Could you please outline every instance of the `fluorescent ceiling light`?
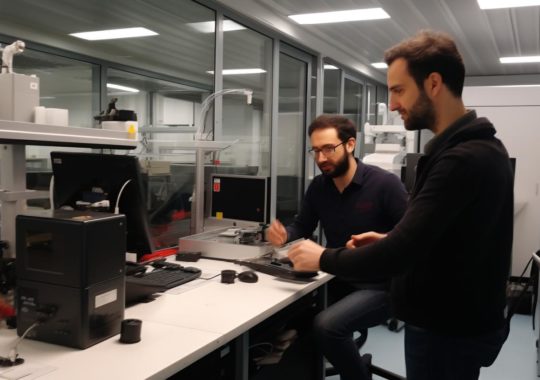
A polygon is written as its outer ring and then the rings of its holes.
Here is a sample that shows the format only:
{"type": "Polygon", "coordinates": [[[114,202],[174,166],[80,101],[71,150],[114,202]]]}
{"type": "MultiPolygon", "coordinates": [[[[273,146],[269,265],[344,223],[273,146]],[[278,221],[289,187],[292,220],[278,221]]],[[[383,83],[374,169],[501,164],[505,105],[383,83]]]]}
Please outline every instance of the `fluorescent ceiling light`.
{"type": "Polygon", "coordinates": [[[500,62],[504,64],[519,63],[540,63],[540,56],[518,56],[514,57],[502,57],[500,58],[500,62]]]}
{"type": "Polygon", "coordinates": [[[388,67],[388,65],[384,62],[373,62],[375,63],[370,64],[374,67],[378,69],[387,69],[388,67]]]}
{"type": "MultiPolygon", "coordinates": [[[[215,21],[208,21],[206,22],[189,23],[185,25],[187,25],[202,33],[215,33],[215,21]]],[[[247,28],[231,20],[223,20],[223,32],[231,31],[242,30],[247,28]]]]}
{"type": "MultiPolygon", "coordinates": [[[[258,68],[252,68],[248,69],[225,69],[222,71],[222,75],[234,75],[253,74],[266,73],[266,70],[265,70],[258,68]]],[[[207,73],[212,74],[214,74],[214,71],[207,71],[207,73]]]]}
{"type": "Polygon", "coordinates": [[[508,8],[517,7],[536,6],[540,5],[540,0],[477,0],[480,8],[483,9],[493,9],[508,8]]]}
{"type": "Polygon", "coordinates": [[[140,91],[138,89],[120,85],[109,83],[107,83],[106,86],[107,88],[120,90],[128,92],[137,93],[140,91]]]}
{"type": "Polygon", "coordinates": [[[338,70],[338,67],[335,66],[330,64],[324,64],[324,69],[327,70],[338,70]]]}
{"type": "Polygon", "coordinates": [[[529,84],[527,85],[499,85],[489,86],[492,87],[499,87],[516,88],[533,87],[540,87],[540,84],[529,84]]]}
{"type": "Polygon", "coordinates": [[[381,19],[386,19],[391,17],[381,8],[369,8],[365,9],[358,9],[342,11],[325,12],[293,15],[287,16],[300,24],[315,24],[332,23],[354,21],[359,21],[381,19]]]}
{"type": "Polygon", "coordinates": [[[97,40],[101,40],[116,39],[138,37],[158,35],[159,34],[148,29],[140,27],[136,27],[134,28],[116,29],[96,31],[83,32],[79,33],[72,33],[69,35],[83,39],[92,41],[97,40]]]}

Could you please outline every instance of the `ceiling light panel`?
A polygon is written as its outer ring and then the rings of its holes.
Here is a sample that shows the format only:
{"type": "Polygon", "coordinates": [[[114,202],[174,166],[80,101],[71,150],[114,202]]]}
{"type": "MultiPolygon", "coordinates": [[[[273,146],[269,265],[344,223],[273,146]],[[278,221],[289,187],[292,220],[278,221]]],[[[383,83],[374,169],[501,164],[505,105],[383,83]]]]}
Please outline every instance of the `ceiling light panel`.
{"type": "Polygon", "coordinates": [[[120,85],[109,83],[107,83],[106,86],[107,88],[119,90],[134,93],[138,93],[139,91],[138,89],[120,85]]]}
{"type": "Polygon", "coordinates": [[[536,6],[540,6],[540,0],[478,0],[479,7],[482,9],[495,9],[506,8],[519,7],[536,6]]]}
{"type": "MultiPolygon", "coordinates": [[[[205,22],[201,22],[191,23],[185,24],[190,27],[202,33],[215,33],[215,21],[207,21],[205,22]]],[[[226,32],[230,31],[243,30],[247,28],[231,20],[223,20],[223,31],[226,32]]]]}
{"type": "Polygon", "coordinates": [[[125,38],[129,38],[149,36],[158,35],[158,33],[142,27],[134,27],[136,28],[113,29],[109,30],[93,31],[76,33],[72,33],[69,35],[79,38],[92,41],[99,40],[120,39],[125,38]]]}
{"type": "Polygon", "coordinates": [[[504,64],[521,63],[540,63],[540,56],[517,56],[513,57],[502,57],[500,58],[500,62],[504,64]]]}
{"type": "Polygon", "coordinates": [[[372,66],[378,69],[387,69],[388,66],[387,65],[385,62],[375,62],[370,64],[372,65],[372,66]]]}
{"type": "Polygon", "coordinates": [[[356,21],[361,21],[381,19],[387,19],[391,17],[381,8],[369,8],[365,9],[358,9],[341,11],[325,12],[293,15],[287,16],[299,24],[317,24],[332,23],[356,21]]]}
{"type": "MultiPolygon", "coordinates": [[[[245,69],[225,69],[222,71],[222,75],[236,75],[255,74],[266,73],[266,70],[265,70],[258,68],[249,68],[245,69]]],[[[207,73],[212,74],[214,74],[214,71],[207,71],[207,73]]]]}

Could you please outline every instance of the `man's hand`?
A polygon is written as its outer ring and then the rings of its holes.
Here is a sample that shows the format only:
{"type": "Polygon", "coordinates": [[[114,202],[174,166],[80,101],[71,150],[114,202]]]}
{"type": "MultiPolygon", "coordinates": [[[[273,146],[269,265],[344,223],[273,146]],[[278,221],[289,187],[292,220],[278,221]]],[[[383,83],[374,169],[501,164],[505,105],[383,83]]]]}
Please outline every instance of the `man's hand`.
{"type": "Polygon", "coordinates": [[[306,240],[292,246],[288,252],[288,256],[292,262],[295,270],[302,271],[316,271],[320,270],[320,258],[325,248],[321,246],[310,240],[306,240]]]}
{"type": "Polygon", "coordinates": [[[386,237],[386,234],[383,234],[371,231],[372,232],[368,232],[356,235],[352,235],[350,240],[345,244],[347,248],[351,249],[363,246],[374,242],[386,237]]]}
{"type": "Polygon", "coordinates": [[[280,221],[276,219],[272,222],[270,226],[266,231],[266,240],[275,246],[281,246],[287,243],[288,234],[285,228],[280,221]]]}

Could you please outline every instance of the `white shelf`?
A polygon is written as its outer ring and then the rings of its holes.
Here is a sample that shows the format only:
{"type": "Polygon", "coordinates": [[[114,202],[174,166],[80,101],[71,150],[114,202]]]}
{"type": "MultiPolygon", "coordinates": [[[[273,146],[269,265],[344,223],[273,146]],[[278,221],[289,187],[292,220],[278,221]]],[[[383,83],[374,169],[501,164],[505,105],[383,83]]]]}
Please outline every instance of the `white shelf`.
{"type": "Polygon", "coordinates": [[[8,243],[8,247],[5,252],[6,257],[15,257],[16,247],[15,219],[24,209],[23,200],[41,197],[41,194],[26,190],[25,145],[31,145],[77,147],[113,149],[133,149],[137,147],[136,135],[130,136],[127,132],[89,128],[58,126],[6,120],[0,120],[0,144],[8,145],[2,150],[0,166],[2,192],[0,196],[0,202],[2,206],[1,225],[2,239],[8,243]]]}
{"type": "Polygon", "coordinates": [[[0,120],[0,143],[9,144],[37,145],[56,146],[89,147],[112,149],[133,149],[137,147],[137,141],[136,136],[130,137],[127,132],[122,131],[106,130],[94,128],[69,127],[4,120],[0,120]]]}
{"type": "Polygon", "coordinates": [[[165,146],[161,146],[160,149],[177,150],[200,150],[209,152],[214,151],[219,151],[227,148],[233,145],[240,140],[226,141],[200,140],[184,141],[155,140],[148,140],[148,142],[157,143],[168,144],[165,146]]]}

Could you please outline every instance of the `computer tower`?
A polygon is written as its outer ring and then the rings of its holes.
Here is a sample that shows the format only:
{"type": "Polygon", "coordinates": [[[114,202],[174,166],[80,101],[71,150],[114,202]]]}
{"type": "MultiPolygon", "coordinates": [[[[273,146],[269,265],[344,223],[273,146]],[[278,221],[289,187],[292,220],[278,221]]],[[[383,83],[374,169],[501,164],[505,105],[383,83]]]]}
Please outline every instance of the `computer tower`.
{"type": "Polygon", "coordinates": [[[126,237],[125,216],[112,214],[60,210],[44,214],[18,215],[16,220],[17,250],[16,254],[17,282],[16,298],[17,308],[17,332],[20,336],[35,323],[40,322],[28,332],[27,337],[33,339],[75,348],[86,348],[119,333],[124,314],[125,280],[124,276],[126,237]]]}

